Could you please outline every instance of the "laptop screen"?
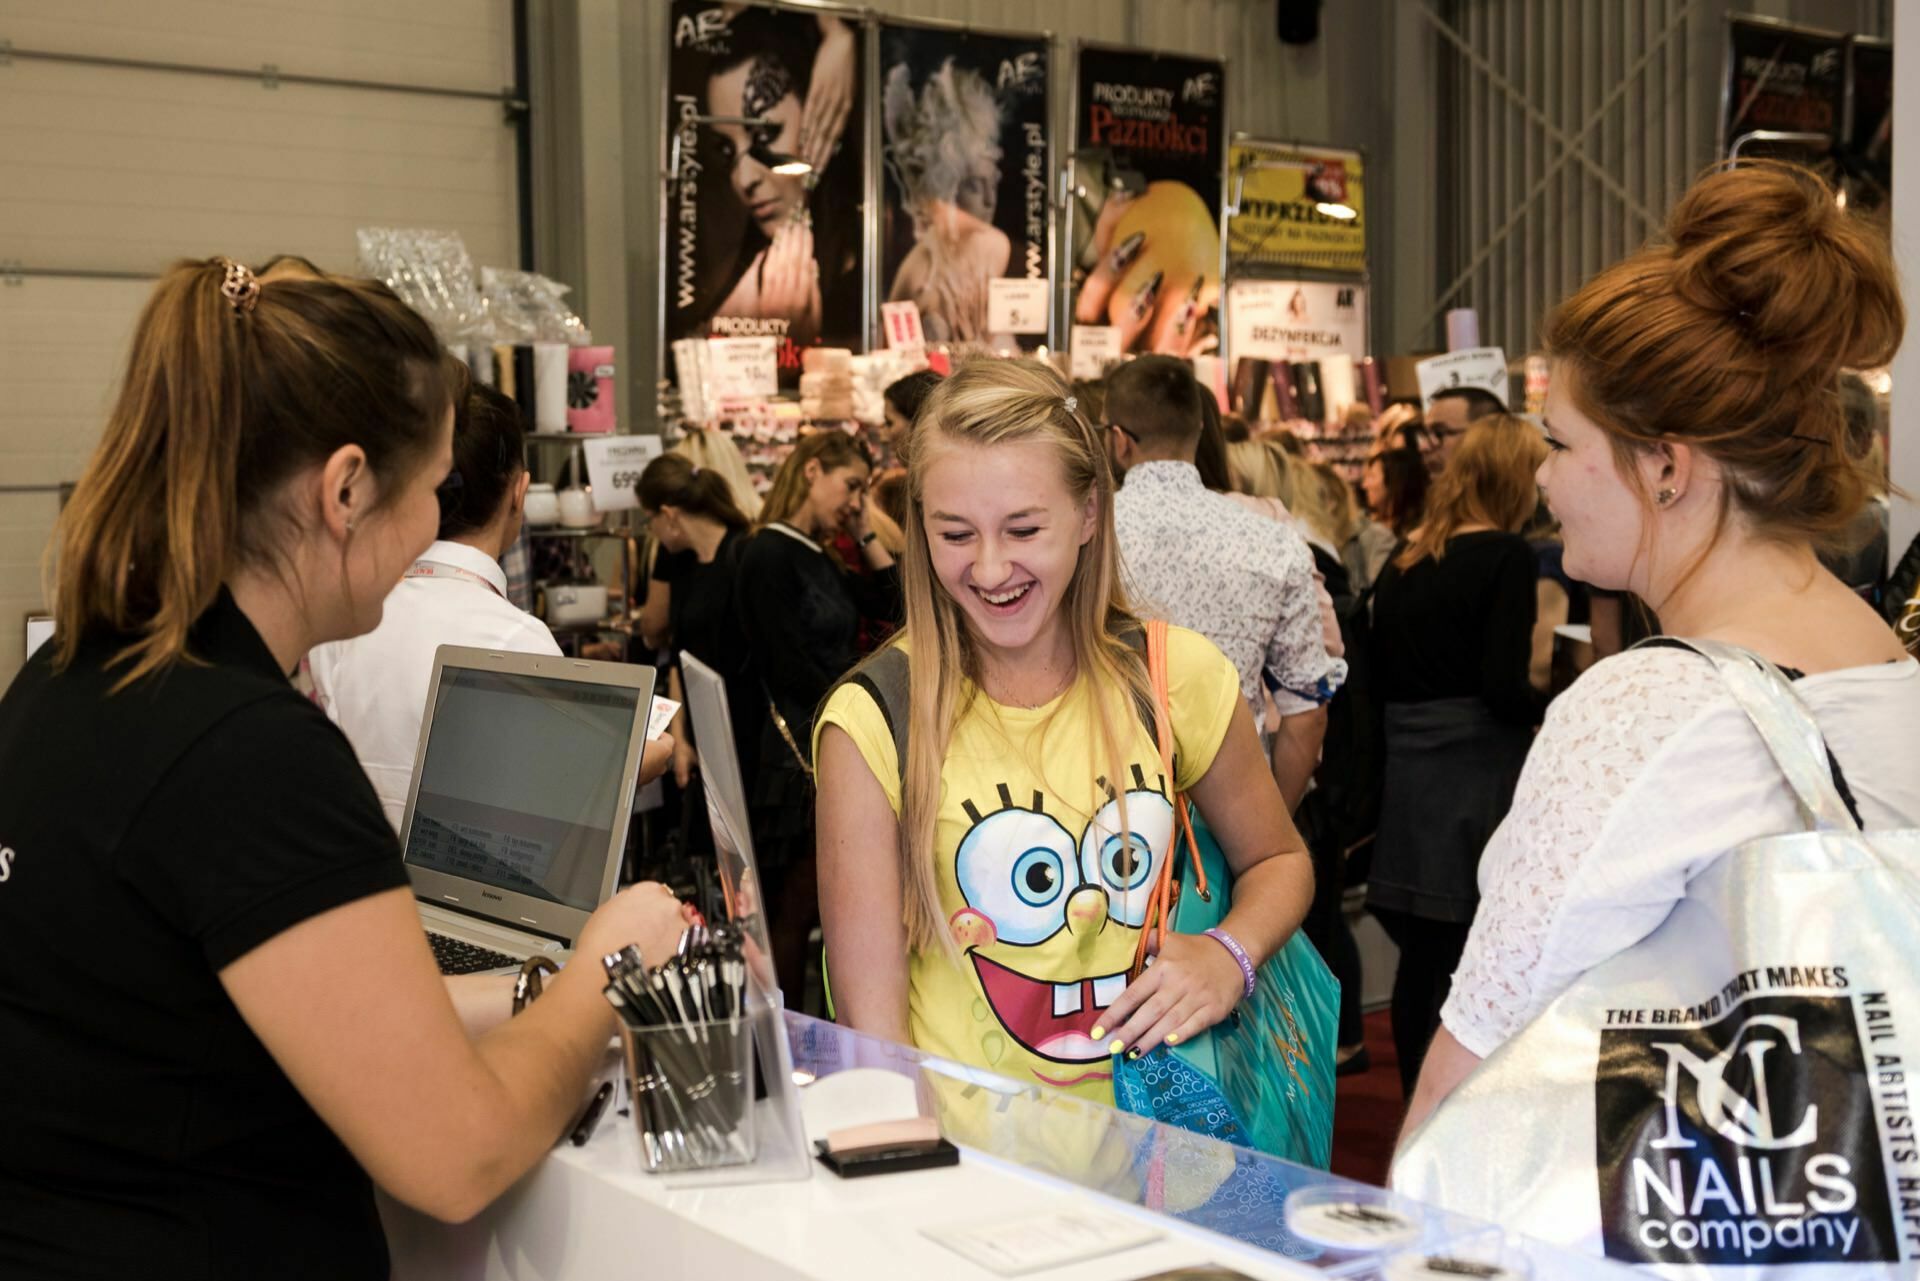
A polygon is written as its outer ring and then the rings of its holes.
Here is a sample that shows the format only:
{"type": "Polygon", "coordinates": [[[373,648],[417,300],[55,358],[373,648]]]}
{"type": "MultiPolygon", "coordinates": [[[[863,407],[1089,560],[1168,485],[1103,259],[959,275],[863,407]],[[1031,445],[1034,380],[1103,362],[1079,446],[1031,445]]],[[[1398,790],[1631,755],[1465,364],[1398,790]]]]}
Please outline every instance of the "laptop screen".
{"type": "Polygon", "coordinates": [[[627,756],[635,721],[649,701],[639,689],[468,669],[444,666],[434,699],[406,846],[406,863],[589,912],[597,906],[622,796],[627,756]]]}

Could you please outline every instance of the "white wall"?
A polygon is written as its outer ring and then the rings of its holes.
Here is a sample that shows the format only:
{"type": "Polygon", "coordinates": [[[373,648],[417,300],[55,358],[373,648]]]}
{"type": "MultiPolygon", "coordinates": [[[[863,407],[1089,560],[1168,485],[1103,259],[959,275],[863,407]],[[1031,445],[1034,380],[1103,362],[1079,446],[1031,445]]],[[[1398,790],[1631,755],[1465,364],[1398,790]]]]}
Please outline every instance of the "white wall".
{"type": "MultiPolygon", "coordinates": [[[[458,228],[479,263],[518,264],[514,137],[497,102],[439,98],[53,63],[16,55],[0,72],[0,261],[37,269],[155,274],[176,258],[221,254],[256,263],[278,252],[300,253],[331,269],[354,266],[356,229],[370,224],[458,228]]],[[[511,4],[504,0],[106,0],[0,0],[0,35],[16,49],[251,68],[275,63],[283,72],[496,92],[512,82],[511,4]]],[[[39,561],[58,506],[52,493],[4,493],[4,487],[71,483],[93,449],[147,283],[32,275],[0,285],[0,688],[21,660],[22,614],[42,606],[39,561]]]]}

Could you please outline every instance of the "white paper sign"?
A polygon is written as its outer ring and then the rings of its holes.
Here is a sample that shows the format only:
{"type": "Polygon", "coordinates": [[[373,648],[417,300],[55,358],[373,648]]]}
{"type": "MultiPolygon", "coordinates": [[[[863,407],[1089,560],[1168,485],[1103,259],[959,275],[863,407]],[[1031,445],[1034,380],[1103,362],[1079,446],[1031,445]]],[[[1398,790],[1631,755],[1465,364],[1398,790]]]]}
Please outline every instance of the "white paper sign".
{"type": "Polygon", "coordinates": [[[1120,1217],[1091,1210],[1068,1210],[982,1221],[962,1225],[922,1228],[922,1234],[998,1275],[1013,1276],[1053,1268],[1131,1249],[1160,1239],[1164,1234],[1155,1228],[1120,1217]]]}
{"type": "Polygon", "coordinates": [[[711,364],[708,374],[708,389],[714,400],[768,398],[778,395],[778,338],[769,336],[753,337],[711,338],[707,340],[711,364]]]}
{"type": "Polygon", "coordinates": [[[924,350],[925,340],[921,314],[917,303],[910,301],[882,303],[883,326],[887,348],[908,353],[919,353],[924,350]]]}
{"type": "Polygon", "coordinates": [[[1367,355],[1367,288],[1360,284],[1299,281],[1242,280],[1233,282],[1228,289],[1228,358],[1304,362],[1341,354],[1357,361],[1367,355]]]}
{"type": "Polygon", "coordinates": [[[993,278],[988,281],[988,330],[995,334],[1045,334],[1048,328],[1051,288],[1050,282],[1044,279],[1010,278],[993,278]]]}
{"type": "Polygon", "coordinates": [[[1070,328],[1070,375],[1076,379],[1098,379],[1104,377],[1111,366],[1119,361],[1122,355],[1121,332],[1116,326],[1075,325],[1070,328]]]}
{"type": "Polygon", "coordinates": [[[1509,375],[1503,348],[1483,347],[1452,352],[1422,361],[1415,366],[1423,407],[1430,408],[1434,397],[1440,391],[1455,388],[1476,388],[1489,392],[1505,407],[1509,397],[1509,375]]]}
{"type": "Polygon", "coordinates": [[[593,507],[602,512],[637,508],[639,504],[636,485],[647,464],[662,454],[662,439],[656,435],[603,435],[585,439],[582,443],[586,459],[593,507]]]}
{"type": "Polygon", "coordinates": [[[652,701],[649,723],[646,737],[649,742],[656,741],[665,732],[680,709],[681,704],[665,697],[655,696],[652,701]]]}

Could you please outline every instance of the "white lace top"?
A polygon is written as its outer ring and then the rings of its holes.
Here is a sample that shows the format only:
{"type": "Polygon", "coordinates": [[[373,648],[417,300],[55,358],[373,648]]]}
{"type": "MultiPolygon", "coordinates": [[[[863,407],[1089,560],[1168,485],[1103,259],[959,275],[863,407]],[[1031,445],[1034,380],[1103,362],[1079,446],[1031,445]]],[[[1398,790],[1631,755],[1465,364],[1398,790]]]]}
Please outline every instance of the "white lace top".
{"type": "MultiPolygon", "coordinates": [[[[1478,876],[1482,901],[1441,1019],[1460,1045],[1483,1058],[1526,1025],[1581,974],[1646,936],[1662,922],[1695,873],[1744,840],[1800,829],[1795,800],[1759,736],[1704,658],[1668,647],[1619,654],[1596,665],[1552,704],[1524,767],[1512,809],[1485,850],[1478,876]]],[[[1920,826],[1920,666],[1911,660],[1817,674],[1795,685],[1813,712],[1870,828],[1920,826]]]]}

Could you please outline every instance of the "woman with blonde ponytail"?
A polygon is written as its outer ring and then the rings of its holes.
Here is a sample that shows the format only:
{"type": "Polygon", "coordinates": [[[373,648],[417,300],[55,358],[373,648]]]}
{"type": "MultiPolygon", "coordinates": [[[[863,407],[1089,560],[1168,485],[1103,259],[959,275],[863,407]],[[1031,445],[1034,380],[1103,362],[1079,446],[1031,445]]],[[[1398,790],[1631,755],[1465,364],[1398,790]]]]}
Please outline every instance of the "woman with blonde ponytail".
{"type": "Polygon", "coordinates": [[[1171,851],[1173,791],[1186,791],[1205,812],[1236,874],[1234,906],[1222,926],[1255,967],[1283,946],[1311,897],[1311,870],[1260,748],[1233,666],[1208,640],[1182,629],[1170,629],[1168,693],[1176,778],[1167,779],[1141,709],[1152,705],[1139,631],[1120,583],[1111,507],[1114,481],[1104,444],[1056,374],[1037,361],[970,360],[935,391],[918,418],[909,470],[904,581],[907,626],[894,642],[906,656],[907,759],[901,762],[894,730],[863,667],[828,697],[816,730],[821,908],[838,1015],[854,1027],[1006,1074],[1112,1101],[1110,1056],[1179,1043],[1227,1016],[1245,991],[1240,962],[1223,940],[1177,934],[1149,941],[1157,962],[1127,983],[1157,868],[1171,851]]]}
{"type": "MultiPolygon", "coordinates": [[[[545,1155],[583,1099],[614,1027],[590,965],[567,966],[527,1012],[513,1019],[513,975],[444,977],[430,952],[394,832],[346,737],[287,678],[313,646],[372,631],[388,596],[439,529],[451,462],[455,378],[430,327],[380,283],[331,276],[292,259],[262,269],[215,258],[177,264],[163,276],[137,322],[122,390],[55,533],[51,588],[58,631],[0,697],[0,1039],[7,1051],[0,1126],[0,1276],[375,1279],[391,1271],[372,1188],[448,1221],[469,1219],[545,1155]]],[[[620,893],[587,920],[575,945],[589,957],[637,943],[650,958],[673,948],[683,930],[681,906],[657,884],[620,893]]]]}

